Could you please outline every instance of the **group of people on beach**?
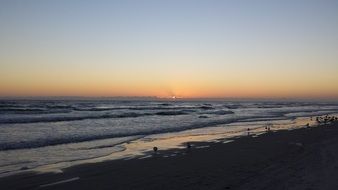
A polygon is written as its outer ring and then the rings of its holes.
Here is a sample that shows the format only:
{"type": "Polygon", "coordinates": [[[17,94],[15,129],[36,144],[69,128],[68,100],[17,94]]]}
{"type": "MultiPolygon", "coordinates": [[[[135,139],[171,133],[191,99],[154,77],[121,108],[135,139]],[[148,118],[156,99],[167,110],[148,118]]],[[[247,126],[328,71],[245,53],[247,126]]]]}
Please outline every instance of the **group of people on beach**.
{"type": "MultiPolygon", "coordinates": [[[[327,116],[320,117],[316,117],[316,121],[320,124],[326,124],[331,122],[338,121],[338,117],[334,116],[325,115],[327,116]]],[[[265,129],[268,133],[271,129],[271,128],[273,125],[269,123],[265,127],[265,129]]],[[[186,148],[189,150],[191,148],[191,144],[189,142],[186,144],[186,148]]],[[[153,147],[153,151],[156,153],[158,151],[158,147],[153,147]]],[[[247,128],[248,136],[250,133],[250,128],[247,128]]],[[[308,123],[305,125],[308,127],[311,125],[308,123]]],[[[311,117],[311,120],[313,120],[313,117],[311,117]]]]}
{"type": "MultiPolygon", "coordinates": [[[[326,124],[331,122],[338,121],[338,117],[334,116],[331,116],[327,115],[323,117],[316,117],[316,121],[320,124],[326,124]]],[[[311,119],[312,121],[312,118],[311,119]]]]}

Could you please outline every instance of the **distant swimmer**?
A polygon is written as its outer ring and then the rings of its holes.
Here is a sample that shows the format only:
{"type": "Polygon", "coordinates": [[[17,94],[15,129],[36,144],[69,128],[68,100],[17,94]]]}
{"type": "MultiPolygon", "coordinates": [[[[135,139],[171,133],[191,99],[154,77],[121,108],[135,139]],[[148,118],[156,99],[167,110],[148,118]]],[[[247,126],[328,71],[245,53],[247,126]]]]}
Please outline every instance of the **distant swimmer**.
{"type": "Polygon", "coordinates": [[[157,147],[153,147],[153,151],[156,153],[158,150],[158,148],[157,147]]]}

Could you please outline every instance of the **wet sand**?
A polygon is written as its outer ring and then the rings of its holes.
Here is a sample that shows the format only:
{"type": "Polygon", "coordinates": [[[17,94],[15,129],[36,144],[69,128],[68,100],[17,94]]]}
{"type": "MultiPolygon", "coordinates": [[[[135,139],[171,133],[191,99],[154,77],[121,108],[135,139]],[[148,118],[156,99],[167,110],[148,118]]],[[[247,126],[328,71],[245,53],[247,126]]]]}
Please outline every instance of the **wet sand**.
{"type": "Polygon", "coordinates": [[[198,143],[191,142],[191,149],[160,150],[151,157],[142,159],[120,160],[109,161],[98,163],[79,165],[65,169],[63,173],[47,173],[43,174],[29,173],[0,178],[0,189],[163,189],[272,189],[276,190],[287,189],[338,189],[338,122],[332,124],[289,131],[270,132],[256,137],[249,136],[239,138],[229,143],[216,142],[198,143]]]}

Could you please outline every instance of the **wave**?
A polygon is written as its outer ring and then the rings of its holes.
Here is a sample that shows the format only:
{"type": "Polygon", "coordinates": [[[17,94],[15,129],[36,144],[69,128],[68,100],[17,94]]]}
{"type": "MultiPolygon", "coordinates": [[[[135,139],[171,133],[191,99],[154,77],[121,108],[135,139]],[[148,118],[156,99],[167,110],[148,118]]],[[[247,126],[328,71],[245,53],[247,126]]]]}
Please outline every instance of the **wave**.
{"type": "Polygon", "coordinates": [[[44,117],[40,117],[34,118],[36,117],[26,118],[4,118],[0,120],[0,124],[13,124],[28,123],[32,123],[51,122],[57,122],[70,121],[74,121],[90,119],[99,119],[114,118],[118,118],[137,117],[149,115],[151,114],[147,113],[139,113],[129,112],[131,113],[115,114],[97,115],[87,116],[89,115],[83,116],[56,116],[44,117]]]}
{"type": "Polygon", "coordinates": [[[215,111],[203,112],[204,114],[208,114],[221,115],[234,114],[234,112],[232,111],[220,110],[215,111]]]}
{"type": "MultiPolygon", "coordinates": [[[[96,122],[97,119],[124,118],[150,117],[149,124],[147,119],[139,118],[136,123],[132,120],[118,120],[120,126],[125,127],[124,132],[118,132],[108,127],[104,134],[97,134],[94,127],[88,126],[88,133],[83,134],[76,131],[71,131],[65,136],[43,137],[38,139],[39,135],[35,139],[31,140],[19,139],[18,142],[4,142],[0,143],[0,150],[7,150],[33,148],[63,144],[81,142],[119,137],[127,137],[137,135],[145,135],[161,133],[181,131],[198,128],[208,127],[221,124],[226,124],[235,122],[262,121],[277,119],[290,119],[303,116],[316,115],[320,115],[317,113],[325,113],[329,114],[338,111],[336,104],[328,105],[328,107],[322,107],[318,104],[301,105],[297,104],[268,103],[266,106],[264,103],[227,103],[225,102],[205,104],[198,102],[171,103],[149,102],[145,103],[141,102],[114,103],[94,102],[73,102],[57,103],[49,102],[45,103],[37,102],[30,103],[0,104],[0,124],[10,131],[11,125],[7,128],[5,124],[36,123],[63,122],[96,119],[89,123],[96,122]],[[184,121],[178,122],[181,117],[171,118],[176,115],[188,115],[184,121]],[[175,126],[172,122],[165,127],[166,123],[160,121],[167,121],[181,123],[175,126]],[[43,113],[63,113],[61,114],[39,115],[43,113]],[[160,127],[151,126],[152,122],[156,123],[160,127]],[[137,125],[139,121],[143,125],[137,125]],[[12,113],[6,115],[1,113],[12,113]],[[63,114],[68,112],[72,112],[69,114],[63,114]],[[23,113],[28,115],[18,115],[23,113]],[[161,120],[163,117],[168,119],[161,120]],[[29,115],[35,113],[37,115],[29,115]],[[93,132],[89,130],[93,128],[93,132]],[[148,124],[149,126],[143,127],[148,124]]],[[[18,125],[12,130],[25,126],[18,125]]],[[[66,124],[66,126],[74,124],[71,122],[66,124]]],[[[100,126],[106,122],[99,122],[100,126]]],[[[31,138],[35,138],[34,133],[31,138]]],[[[34,125],[29,126],[34,128],[34,125]]]]}
{"type": "Polygon", "coordinates": [[[0,107],[0,113],[9,113],[22,114],[43,113],[60,113],[64,112],[65,113],[73,111],[77,111],[82,112],[82,111],[91,112],[109,111],[120,110],[126,110],[143,111],[162,110],[197,110],[199,109],[204,110],[215,109],[214,107],[210,106],[171,106],[168,104],[169,105],[151,106],[131,106],[125,107],[127,106],[117,107],[82,107],[66,106],[62,106],[58,105],[54,106],[47,105],[43,107],[36,107],[28,106],[30,107],[14,106],[8,106],[0,107]]]}
{"type": "Polygon", "coordinates": [[[176,106],[163,105],[159,106],[144,106],[138,107],[138,106],[120,107],[101,108],[99,107],[81,107],[75,108],[72,110],[79,111],[102,111],[119,110],[133,110],[137,111],[156,110],[180,110],[184,109],[187,110],[206,109],[214,109],[213,107],[207,106],[176,106]]]}
{"type": "Polygon", "coordinates": [[[10,107],[6,107],[4,108],[0,108],[0,112],[22,112],[27,111],[29,112],[34,111],[38,111],[42,112],[46,111],[46,109],[36,108],[26,108],[10,107]]]}
{"type": "Polygon", "coordinates": [[[120,118],[131,118],[156,115],[163,116],[167,116],[182,115],[189,114],[187,113],[189,112],[180,110],[181,111],[165,111],[150,113],[144,113],[130,112],[118,114],[113,114],[95,115],[75,116],[59,116],[39,117],[33,117],[13,118],[1,118],[0,120],[0,124],[13,124],[34,123],[54,122],[75,121],[91,119],[99,119],[120,118]]]}
{"type": "Polygon", "coordinates": [[[47,109],[35,108],[5,108],[1,109],[0,107],[0,114],[19,114],[17,115],[29,114],[33,115],[38,114],[47,114],[64,113],[69,113],[72,111],[70,110],[64,110],[66,109],[60,110],[47,109]]]}
{"type": "Polygon", "coordinates": [[[167,114],[167,116],[170,115],[184,115],[189,113],[182,111],[164,111],[162,112],[157,112],[156,115],[166,116],[167,114]]]}
{"type": "MultiPolygon", "coordinates": [[[[222,124],[227,124],[237,122],[243,122],[252,117],[239,117],[241,118],[224,119],[211,121],[201,122],[197,122],[184,126],[179,126],[171,128],[152,129],[141,131],[131,131],[120,133],[116,133],[101,135],[82,136],[72,137],[64,137],[51,139],[51,138],[42,139],[38,139],[27,142],[27,141],[16,142],[0,143],[0,151],[20,149],[37,148],[41,147],[58,145],[72,143],[77,143],[81,142],[97,140],[113,138],[133,136],[143,136],[147,135],[164,133],[181,131],[200,128],[209,127],[222,124]]],[[[263,116],[255,117],[255,121],[265,121],[267,117],[266,115],[261,115],[263,116]]]]}
{"type": "MultiPolygon", "coordinates": [[[[41,117],[24,116],[22,117],[0,117],[0,124],[12,124],[35,123],[59,122],[70,121],[75,121],[91,119],[98,119],[121,118],[132,118],[148,116],[167,116],[184,115],[199,111],[197,112],[200,114],[225,115],[230,114],[234,114],[234,111],[228,110],[215,110],[209,107],[198,110],[194,109],[188,109],[192,107],[185,106],[187,107],[179,107],[181,108],[186,108],[181,110],[179,109],[164,109],[161,111],[151,110],[151,112],[133,112],[115,113],[95,114],[89,113],[85,115],[48,115],[41,117]]],[[[292,110],[271,110],[263,114],[271,116],[289,115],[290,116],[295,115],[299,116],[302,114],[308,116],[315,115],[319,114],[318,113],[317,109],[310,108],[312,109],[292,110]]],[[[337,112],[338,110],[337,108],[331,108],[329,109],[321,110],[328,114],[333,112],[337,112]]],[[[25,109],[34,112],[40,109],[25,109]]],[[[59,113],[57,112],[48,112],[51,113],[59,113]]],[[[35,113],[38,115],[38,112],[35,113]]]]}

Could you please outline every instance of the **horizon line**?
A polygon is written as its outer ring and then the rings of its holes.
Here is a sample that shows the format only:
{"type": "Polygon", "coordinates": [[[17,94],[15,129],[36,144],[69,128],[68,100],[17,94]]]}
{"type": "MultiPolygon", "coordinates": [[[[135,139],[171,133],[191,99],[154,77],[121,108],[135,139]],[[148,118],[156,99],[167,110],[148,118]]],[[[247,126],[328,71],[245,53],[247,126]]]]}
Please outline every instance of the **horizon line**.
{"type": "Polygon", "coordinates": [[[316,101],[317,100],[321,100],[338,101],[338,97],[169,97],[147,96],[1,96],[0,94],[0,100],[96,100],[100,99],[111,100],[169,100],[174,101],[197,100],[211,100],[209,101],[216,100],[252,100],[291,100],[289,101],[296,100],[306,100],[310,101],[312,100],[316,101]]]}

